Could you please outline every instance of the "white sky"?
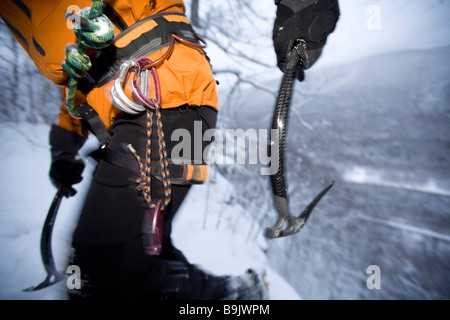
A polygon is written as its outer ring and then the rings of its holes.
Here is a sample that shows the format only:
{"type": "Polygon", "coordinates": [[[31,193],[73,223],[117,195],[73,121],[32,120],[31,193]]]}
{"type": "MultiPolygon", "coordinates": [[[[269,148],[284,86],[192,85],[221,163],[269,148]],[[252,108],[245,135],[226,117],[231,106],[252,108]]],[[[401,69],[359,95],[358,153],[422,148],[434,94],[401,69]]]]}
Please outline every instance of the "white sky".
{"type": "Polygon", "coordinates": [[[320,64],[337,63],[351,61],[369,56],[383,54],[388,52],[432,48],[450,45],[450,0],[340,0],[341,16],[337,29],[330,37],[324,54],[321,59],[320,64]]]}
{"type": "MultiPolygon", "coordinates": [[[[329,38],[322,57],[313,68],[319,68],[326,65],[348,63],[368,57],[393,52],[441,47],[450,45],[450,0],[339,0],[341,12],[341,17],[335,31],[329,38]]],[[[251,53],[251,44],[248,52],[263,63],[275,65],[276,58],[273,51],[271,35],[276,9],[273,0],[249,0],[254,10],[261,17],[265,17],[267,22],[249,17],[258,27],[247,25],[244,16],[247,12],[234,12],[239,31],[243,39],[248,39],[248,43],[258,43],[258,47],[251,53]]],[[[210,42],[207,51],[213,60],[213,66],[217,68],[239,68],[243,73],[254,72],[255,66],[250,66],[247,61],[236,63],[210,42]],[[241,68],[240,63],[244,63],[245,68],[241,68]]],[[[203,17],[213,10],[218,11],[229,8],[231,4],[227,6],[220,0],[200,0],[200,10],[203,17]]],[[[184,0],[189,14],[191,0],[184,0]]],[[[235,26],[229,26],[229,32],[237,32],[235,26]]]]}

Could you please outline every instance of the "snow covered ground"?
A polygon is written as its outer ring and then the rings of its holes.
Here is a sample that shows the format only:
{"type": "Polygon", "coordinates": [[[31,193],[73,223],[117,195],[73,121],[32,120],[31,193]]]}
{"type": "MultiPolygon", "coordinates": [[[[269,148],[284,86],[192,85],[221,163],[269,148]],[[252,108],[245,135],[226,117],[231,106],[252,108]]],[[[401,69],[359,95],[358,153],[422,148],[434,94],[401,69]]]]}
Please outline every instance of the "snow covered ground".
{"type": "MultiPolygon", "coordinates": [[[[449,150],[450,84],[450,65],[447,60],[450,47],[398,53],[363,60],[353,64],[330,68],[327,73],[311,72],[309,79],[296,89],[289,125],[287,162],[291,207],[299,212],[318,190],[333,179],[337,184],[316,209],[306,227],[297,236],[269,241],[263,237],[263,228],[274,224],[276,215],[272,200],[268,177],[259,175],[259,165],[214,165],[207,184],[195,186],[183,206],[174,226],[174,242],[193,262],[216,274],[240,274],[250,267],[266,271],[272,299],[424,299],[446,299],[450,297],[450,154],[449,150]],[[374,265],[381,269],[381,290],[367,289],[368,268],[374,265]],[[429,61],[426,68],[419,63],[429,61]]],[[[0,297],[4,299],[64,299],[64,283],[37,293],[22,293],[22,289],[36,284],[46,276],[39,257],[39,238],[42,224],[55,191],[48,180],[49,154],[47,139],[49,126],[23,123],[3,123],[0,129],[3,144],[0,153],[0,284],[0,297]]],[[[89,161],[77,197],[63,200],[54,233],[54,249],[58,266],[63,267],[79,206],[95,163],[89,161]]],[[[269,94],[249,95],[248,108],[241,110],[241,118],[234,118],[236,128],[263,128],[270,122],[270,103],[261,104],[271,98],[269,94]],[[265,112],[261,117],[253,116],[257,105],[265,112]]],[[[84,156],[95,147],[95,139],[83,148],[84,156]]]]}
{"type": "MultiPolygon", "coordinates": [[[[273,264],[280,273],[292,276],[292,283],[304,299],[448,299],[450,295],[450,151],[449,147],[450,127],[450,65],[446,57],[450,54],[450,47],[436,49],[393,52],[308,73],[309,78],[302,85],[298,85],[289,122],[287,168],[290,185],[291,207],[300,211],[313,196],[332,179],[336,181],[335,186],[319,205],[307,225],[297,237],[284,240],[282,245],[271,241],[269,248],[273,264]],[[382,287],[379,291],[366,288],[367,268],[372,265],[380,266],[382,287]],[[289,265],[282,263],[282,254],[291,256],[289,265]]],[[[264,203],[264,196],[258,195],[253,201],[264,203]]],[[[242,114],[240,119],[255,119],[250,114],[242,114]]],[[[255,126],[241,122],[237,126],[255,126]]]]}
{"type": "MultiPolygon", "coordinates": [[[[335,186],[317,207],[306,227],[297,236],[271,241],[262,238],[263,229],[273,224],[276,216],[268,178],[259,175],[259,166],[214,165],[208,183],[194,188],[175,222],[174,240],[192,261],[215,273],[241,273],[248,267],[266,270],[272,299],[431,299],[450,299],[450,76],[448,24],[450,1],[341,0],[342,16],[337,29],[330,38],[321,61],[309,71],[305,82],[297,84],[289,121],[287,165],[291,210],[300,212],[309,200],[330,181],[336,180],[335,186]],[[372,290],[367,287],[368,267],[379,266],[381,288],[372,290]]],[[[40,292],[22,293],[22,289],[36,284],[46,277],[39,257],[39,240],[42,224],[55,191],[48,180],[49,154],[47,125],[25,123],[28,113],[23,113],[19,122],[1,122],[0,130],[0,299],[64,299],[64,283],[40,292]]],[[[235,80],[234,76],[219,74],[221,103],[220,124],[222,128],[266,129],[270,126],[275,97],[271,93],[252,86],[242,86],[235,96],[228,96],[228,83],[235,80]]],[[[54,246],[56,262],[62,269],[79,207],[93,168],[92,162],[86,170],[77,197],[63,200],[54,233],[54,246]]],[[[241,68],[242,74],[253,74],[256,85],[276,91],[281,75],[274,66],[271,71],[225,57],[212,43],[208,52],[216,69],[241,68]]],[[[257,60],[273,61],[269,26],[257,25],[267,35],[262,39],[260,33],[250,39],[261,39],[262,48],[254,53],[257,60]]],[[[2,92],[8,97],[7,74],[10,64],[0,64],[2,92]]],[[[272,1],[261,3],[260,13],[270,20],[272,1]]],[[[34,74],[25,85],[38,81],[34,74]]],[[[96,144],[91,140],[84,155],[96,144]]],[[[19,97],[25,106],[29,104],[28,98],[19,97]]]]}
{"type": "MultiPolygon", "coordinates": [[[[0,129],[0,135],[4,140],[0,153],[0,257],[0,299],[65,299],[65,281],[40,291],[29,293],[21,290],[40,283],[46,276],[41,260],[39,248],[41,228],[55,192],[47,177],[47,169],[50,163],[49,150],[47,143],[49,126],[24,123],[3,123],[0,129]]],[[[265,272],[267,281],[270,285],[270,299],[283,300],[300,299],[299,295],[287,282],[284,278],[271,269],[264,251],[268,246],[258,230],[251,232],[253,221],[246,214],[245,209],[237,205],[226,206],[223,201],[232,194],[232,185],[216,173],[216,183],[210,182],[209,187],[215,189],[211,192],[220,194],[221,198],[212,200],[207,204],[200,196],[208,186],[200,186],[195,189],[185,203],[175,226],[175,239],[191,261],[216,274],[243,274],[249,267],[265,272]],[[223,225],[219,225],[218,214],[226,216],[232,214],[241,216],[238,227],[227,225],[226,219],[221,219],[223,225]],[[213,214],[205,217],[206,205],[213,214]]],[[[86,188],[90,180],[89,176],[95,164],[90,160],[84,174],[86,178],[77,188],[79,191],[75,197],[63,200],[56,221],[53,237],[54,257],[60,271],[65,270],[71,235],[86,188]]],[[[97,145],[95,139],[90,139],[83,149],[85,154],[97,145]]]]}

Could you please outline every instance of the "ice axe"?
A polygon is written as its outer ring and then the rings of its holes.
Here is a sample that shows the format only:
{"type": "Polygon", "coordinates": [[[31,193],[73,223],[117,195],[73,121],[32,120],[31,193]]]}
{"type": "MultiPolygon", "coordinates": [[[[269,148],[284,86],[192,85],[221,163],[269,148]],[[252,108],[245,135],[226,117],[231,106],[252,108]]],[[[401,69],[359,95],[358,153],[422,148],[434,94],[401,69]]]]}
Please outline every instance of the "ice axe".
{"type": "Polygon", "coordinates": [[[51,241],[53,228],[57,213],[63,196],[70,196],[74,195],[74,189],[68,190],[64,188],[59,188],[55,194],[42,229],[40,247],[42,262],[47,273],[47,278],[38,285],[22,290],[28,292],[36,291],[48,287],[57,283],[65,278],[65,274],[61,272],[57,271],[54,261],[52,251],[51,241]]]}
{"type": "Polygon", "coordinates": [[[304,56],[306,52],[306,45],[305,41],[300,39],[292,42],[290,48],[288,55],[288,61],[279,92],[275,109],[272,128],[277,133],[277,137],[271,139],[271,143],[276,153],[278,170],[275,174],[271,175],[271,181],[274,199],[279,215],[277,223],[272,227],[266,228],[266,237],[273,239],[288,236],[297,233],[305,224],[313,209],[322,198],[333,186],[334,182],[322,190],[309,204],[299,216],[293,216],[290,212],[289,207],[287,186],[284,171],[284,163],[286,148],[287,119],[294,83],[301,69],[302,61],[308,58],[304,56]]]}

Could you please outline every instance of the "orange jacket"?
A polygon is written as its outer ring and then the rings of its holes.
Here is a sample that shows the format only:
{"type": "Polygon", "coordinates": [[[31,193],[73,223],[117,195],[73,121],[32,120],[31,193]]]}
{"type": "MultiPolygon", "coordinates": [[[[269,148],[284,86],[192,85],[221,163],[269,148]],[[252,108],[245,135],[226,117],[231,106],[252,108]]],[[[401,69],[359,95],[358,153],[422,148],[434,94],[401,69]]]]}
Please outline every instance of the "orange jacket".
{"type": "MultiPolygon", "coordinates": [[[[56,84],[64,87],[68,76],[62,68],[65,56],[65,49],[66,45],[77,41],[72,29],[68,27],[64,14],[70,6],[76,6],[80,8],[91,6],[91,0],[0,0],[0,14],[14,36],[27,52],[41,73],[56,84]]],[[[185,104],[194,105],[208,105],[218,110],[216,83],[205,55],[199,51],[176,43],[174,52],[158,69],[162,93],[162,108],[174,108],[185,104]]],[[[182,0],[109,0],[108,2],[125,22],[129,26],[150,15],[162,12],[170,12],[185,13],[185,7],[182,0]]],[[[109,127],[122,112],[112,105],[110,91],[113,81],[94,89],[85,96],[79,91],[76,100],[80,103],[87,101],[98,113],[104,124],[109,127]]],[[[81,134],[81,122],[69,115],[63,103],[57,124],[66,129],[81,134]]],[[[122,47],[154,26],[148,23],[114,42],[116,46],[122,47]]],[[[148,58],[155,60],[164,54],[166,48],[152,54],[148,58]]],[[[170,16],[166,19],[181,19],[188,23],[188,18],[177,16],[170,16]]],[[[126,86],[125,92],[131,97],[130,90],[126,86]]],[[[121,33],[116,27],[115,33],[116,37],[121,33]]]]}

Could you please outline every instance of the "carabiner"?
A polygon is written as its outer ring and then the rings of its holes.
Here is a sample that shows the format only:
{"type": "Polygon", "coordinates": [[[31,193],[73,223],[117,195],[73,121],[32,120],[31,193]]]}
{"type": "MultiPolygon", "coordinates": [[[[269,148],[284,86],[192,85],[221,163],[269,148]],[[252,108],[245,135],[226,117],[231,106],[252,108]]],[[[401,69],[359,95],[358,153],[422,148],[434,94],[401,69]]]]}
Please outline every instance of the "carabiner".
{"type": "Polygon", "coordinates": [[[152,65],[152,61],[147,58],[142,58],[136,62],[137,67],[138,65],[139,71],[135,75],[134,79],[131,83],[133,91],[137,98],[143,103],[146,108],[150,110],[154,110],[161,105],[161,91],[160,84],[156,68],[152,65]],[[155,90],[155,98],[147,98],[150,94],[149,73],[150,69],[150,78],[153,79],[153,82],[155,90]],[[140,80],[140,86],[138,86],[137,81],[138,75],[140,80]],[[149,67],[142,68],[147,65],[151,65],[149,67]]]}
{"type": "Polygon", "coordinates": [[[110,90],[114,105],[118,108],[127,113],[135,115],[140,113],[146,110],[146,108],[140,104],[136,103],[129,98],[128,98],[123,89],[123,83],[125,82],[125,78],[131,67],[136,67],[136,63],[130,60],[126,62],[121,65],[119,75],[110,90]]]}

